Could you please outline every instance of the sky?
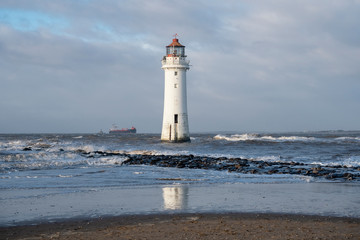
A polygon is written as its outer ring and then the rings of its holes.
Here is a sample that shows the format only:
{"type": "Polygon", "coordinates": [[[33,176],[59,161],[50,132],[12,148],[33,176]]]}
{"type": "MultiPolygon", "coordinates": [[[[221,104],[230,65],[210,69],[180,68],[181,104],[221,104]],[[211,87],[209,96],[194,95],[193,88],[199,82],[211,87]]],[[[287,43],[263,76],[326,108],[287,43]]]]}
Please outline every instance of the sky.
{"type": "Polygon", "coordinates": [[[360,0],[212,0],[184,1],[161,0],[51,0],[0,0],[0,133],[94,133],[102,130],[106,132],[115,123],[121,128],[135,126],[140,133],[160,133],[162,124],[164,80],[164,73],[161,67],[161,60],[165,53],[165,46],[171,43],[174,33],[178,34],[180,43],[186,46],[186,51],[191,67],[187,74],[187,95],[190,132],[231,131],[235,132],[278,131],[360,130],[360,0]]]}

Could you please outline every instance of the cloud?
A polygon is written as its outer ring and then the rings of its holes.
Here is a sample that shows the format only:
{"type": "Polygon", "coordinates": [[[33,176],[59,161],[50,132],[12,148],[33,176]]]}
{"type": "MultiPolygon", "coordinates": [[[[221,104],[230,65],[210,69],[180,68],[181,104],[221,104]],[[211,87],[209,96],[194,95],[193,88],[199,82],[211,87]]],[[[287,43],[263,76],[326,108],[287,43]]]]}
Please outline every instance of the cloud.
{"type": "Polygon", "coordinates": [[[0,68],[1,75],[0,111],[7,113],[0,116],[0,132],[92,132],[110,127],[113,122],[123,127],[134,125],[142,132],[161,132],[163,89],[163,74],[160,61],[174,33],[178,33],[192,65],[188,74],[188,104],[191,131],[231,130],[236,131],[265,130],[269,131],[343,129],[359,129],[360,113],[354,111],[360,104],[359,90],[360,34],[358,30],[360,2],[356,1],[241,1],[141,1],[40,1],[4,1],[0,4],[0,68]]]}

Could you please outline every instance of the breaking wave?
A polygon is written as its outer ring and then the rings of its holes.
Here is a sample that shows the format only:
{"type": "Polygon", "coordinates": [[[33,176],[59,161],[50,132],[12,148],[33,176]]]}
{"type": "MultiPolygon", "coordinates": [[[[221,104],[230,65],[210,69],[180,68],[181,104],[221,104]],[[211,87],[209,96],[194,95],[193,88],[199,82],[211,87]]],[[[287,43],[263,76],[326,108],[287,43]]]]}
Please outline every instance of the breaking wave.
{"type": "Polygon", "coordinates": [[[254,134],[246,133],[244,134],[239,134],[227,135],[219,134],[213,137],[214,140],[223,140],[236,142],[237,141],[253,141],[276,142],[325,142],[323,143],[330,142],[353,142],[357,143],[360,142],[360,137],[327,137],[323,138],[319,137],[297,136],[276,136],[268,135],[254,134]]]}
{"type": "Polygon", "coordinates": [[[127,158],[120,156],[99,156],[93,153],[95,148],[89,145],[81,148],[71,147],[58,148],[53,148],[46,151],[31,151],[11,152],[0,154],[0,172],[7,172],[22,171],[33,170],[56,169],[68,168],[68,169],[81,167],[100,166],[112,166],[121,165],[127,158]],[[86,157],[81,155],[84,152],[90,152],[93,154],[86,157]]]}
{"type": "Polygon", "coordinates": [[[161,143],[159,138],[148,135],[139,135],[128,137],[117,137],[108,135],[102,136],[71,134],[73,135],[48,135],[0,136],[0,173],[19,171],[47,169],[68,169],[98,166],[119,166],[125,159],[119,154],[158,155],[193,155],[207,157],[243,158],[256,161],[275,162],[294,162],[312,163],[320,165],[339,165],[351,167],[360,167],[360,132],[331,132],[327,133],[317,132],[315,133],[288,133],[258,134],[254,133],[234,134],[194,134],[191,144],[181,144],[161,143]],[[247,148],[244,142],[252,146],[247,148]]]}
{"type": "Polygon", "coordinates": [[[313,137],[291,136],[284,136],[276,137],[268,135],[266,135],[262,136],[258,134],[236,134],[228,136],[219,134],[213,137],[216,140],[239,141],[275,141],[279,142],[284,141],[312,141],[317,140],[313,137]]]}
{"type": "Polygon", "coordinates": [[[332,162],[325,162],[327,163],[321,162],[313,162],[311,163],[315,165],[326,166],[343,166],[351,168],[352,167],[356,168],[356,167],[360,168],[360,156],[352,156],[341,160],[339,160],[332,162]]]}

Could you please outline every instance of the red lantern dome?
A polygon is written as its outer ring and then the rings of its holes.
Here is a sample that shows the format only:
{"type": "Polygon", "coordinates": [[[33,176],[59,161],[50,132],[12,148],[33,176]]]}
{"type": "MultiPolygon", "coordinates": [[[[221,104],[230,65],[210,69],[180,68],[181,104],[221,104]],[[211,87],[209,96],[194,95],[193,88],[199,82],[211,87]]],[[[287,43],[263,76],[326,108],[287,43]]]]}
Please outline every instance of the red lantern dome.
{"type": "Polygon", "coordinates": [[[176,38],[177,34],[176,33],[172,43],[167,46],[166,47],[166,56],[169,57],[185,57],[185,46],[179,43],[178,39],[176,38]]]}

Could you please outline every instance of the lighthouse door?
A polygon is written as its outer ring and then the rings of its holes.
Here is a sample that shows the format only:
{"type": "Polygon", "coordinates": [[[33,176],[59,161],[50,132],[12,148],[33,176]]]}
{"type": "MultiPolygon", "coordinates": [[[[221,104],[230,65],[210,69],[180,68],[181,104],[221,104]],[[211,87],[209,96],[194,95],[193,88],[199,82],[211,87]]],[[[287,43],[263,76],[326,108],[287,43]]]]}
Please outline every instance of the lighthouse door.
{"type": "Polygon", "coordinates": [[[178,123],[178,114],[175,114],[174,117],[174,123],[178,123]]]}

